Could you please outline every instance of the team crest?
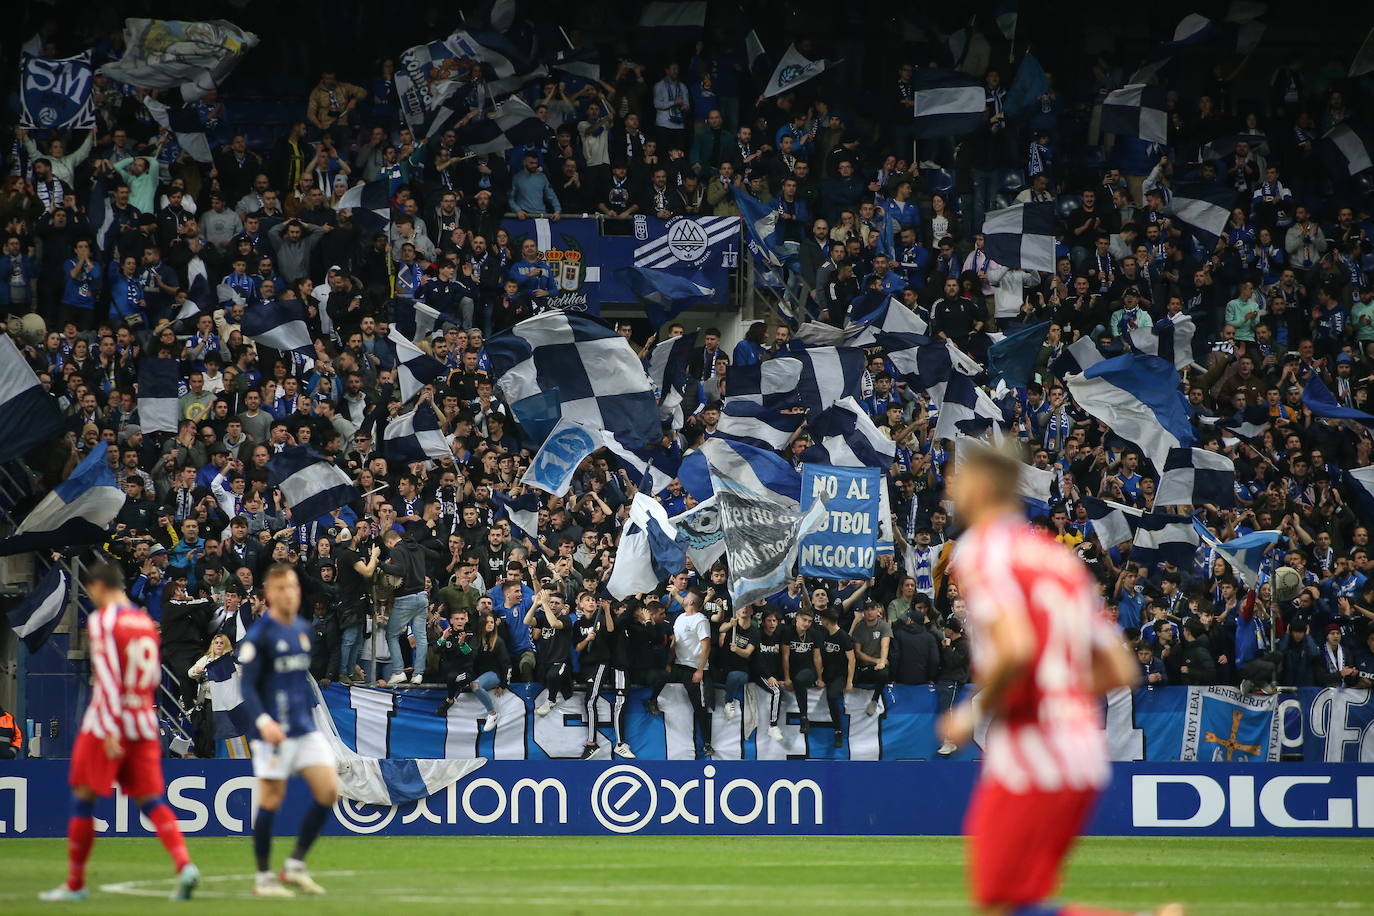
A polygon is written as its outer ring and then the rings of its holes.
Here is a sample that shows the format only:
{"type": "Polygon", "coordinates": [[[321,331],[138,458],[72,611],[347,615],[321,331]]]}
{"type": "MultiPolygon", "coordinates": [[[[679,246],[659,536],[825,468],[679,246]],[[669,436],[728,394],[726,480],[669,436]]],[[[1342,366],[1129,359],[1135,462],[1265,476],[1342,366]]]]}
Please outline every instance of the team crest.
{"type": "Polygon", "coordinates": [[[665,225],[668,249],[677,260],[696,266],[705,261],[710,252],[711,242],[705,229],[694,218],[683,216],[670,218],[665,225]]]}

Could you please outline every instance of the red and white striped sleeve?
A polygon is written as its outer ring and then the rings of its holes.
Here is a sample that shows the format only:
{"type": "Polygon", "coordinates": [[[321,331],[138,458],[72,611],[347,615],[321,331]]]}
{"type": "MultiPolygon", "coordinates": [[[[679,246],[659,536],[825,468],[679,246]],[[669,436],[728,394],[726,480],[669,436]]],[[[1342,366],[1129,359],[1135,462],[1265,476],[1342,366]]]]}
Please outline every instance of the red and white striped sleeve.
{"type": "Polygon", "coordinates": [[[90,616],[89,625],[92,667],[96,678],[89,707],[96,712],[91,718],[91,732],[97,737],[104,738],[110,735],[122,735],[122,716],[121,711],[119,658],[113,630],[117,616],[114,608],[110,606],[96,611],[90,616]]]}

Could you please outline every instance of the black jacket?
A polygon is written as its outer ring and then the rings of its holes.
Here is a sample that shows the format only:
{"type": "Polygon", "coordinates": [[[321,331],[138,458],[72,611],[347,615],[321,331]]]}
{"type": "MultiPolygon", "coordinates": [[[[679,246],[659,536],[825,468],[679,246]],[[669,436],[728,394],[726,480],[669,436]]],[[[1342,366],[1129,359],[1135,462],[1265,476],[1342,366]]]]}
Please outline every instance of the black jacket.
{"type": "Polygon", "coordinates": [[[951,641],[949,645],[941,645],[940,679],[960,683],[967,683],[971,681],[970,670],[969,650],[966,638],[960,638],[951,641]]]}
{"type": "Polygon", "coordinates": [[[920,623],[908,622],[894,628],[892,676],[895,683],[908,685],[929,683],[938,679],[940,675],[940,645],[932,634],[920,623]]]}
{"type": "Polygon", "coordinates": [[[425,588],[426,572],[432,550],[410,539],[403,538],[390,548],[389,557],[379,566],[384,572],[401,578],[402,583],[396,590],[396,596],[402,596],[422,592],[425,588]]]}
{"type": "Polygon", "coordinates": [[[199,652],[203,651],[210,637],[216,608],[215,602],[207,598],[197,599],[168,599],[162,603],[161,631],[161,643],[165,651],[199,652]]]}

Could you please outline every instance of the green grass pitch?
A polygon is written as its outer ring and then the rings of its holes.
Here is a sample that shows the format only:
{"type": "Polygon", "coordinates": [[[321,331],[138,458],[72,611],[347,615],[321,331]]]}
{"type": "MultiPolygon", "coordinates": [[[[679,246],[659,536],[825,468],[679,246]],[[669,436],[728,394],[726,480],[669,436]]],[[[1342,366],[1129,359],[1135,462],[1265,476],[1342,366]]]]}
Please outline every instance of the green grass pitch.
{"type": "MultiPolygon", "coordinates": [[[[311,856],[312,871],[328,891],[328,897],[266,902],[251,900],[251,850],[248,838],[191,839],[188,846],[206,877],[196,897],[202,912],[322,914],[495,912],[508,913],[641,913],[645,912],[842,913],[868,910],[951,914],[967,912],[959,838],[390,838],[324,837],[311,856]]],[[[1374,845],[1366,839],[1312,839],[1094,838],[1083,841],[1073,856],[1061,897],[1079,902],[1139,911],[1169,900],[1183,901],[1198,916],[1374,912],[1374,845]]],[[[35,895],[65,877],[65,841],[59,839],[0,839],[0,913],[17,914],[58,910],[141,915],[166,907],[171,867],[156,839],[97,840],[89,871],[90,901],[77,905],[39,904],[35,895]]],[[[273,852],[279,863],[290,843],[280,838],[273,852]]]]}

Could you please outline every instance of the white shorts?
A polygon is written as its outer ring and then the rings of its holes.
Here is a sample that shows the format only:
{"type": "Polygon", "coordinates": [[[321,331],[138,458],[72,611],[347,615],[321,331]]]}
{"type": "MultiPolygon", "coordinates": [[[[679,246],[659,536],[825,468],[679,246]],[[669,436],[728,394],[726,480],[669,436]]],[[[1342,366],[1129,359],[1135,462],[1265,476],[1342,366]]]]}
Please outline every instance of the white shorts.
{"type": "Polygon", "coordinates": [[[322,734],[318,731],[295,737],[288,737],[278,746],[262,740],[252,740],[251,745],[254,776],[262,779],[285,780],[311,766],[322,765],[333,769],[336,765],[335,757],[331,746],[322,734]]]}

